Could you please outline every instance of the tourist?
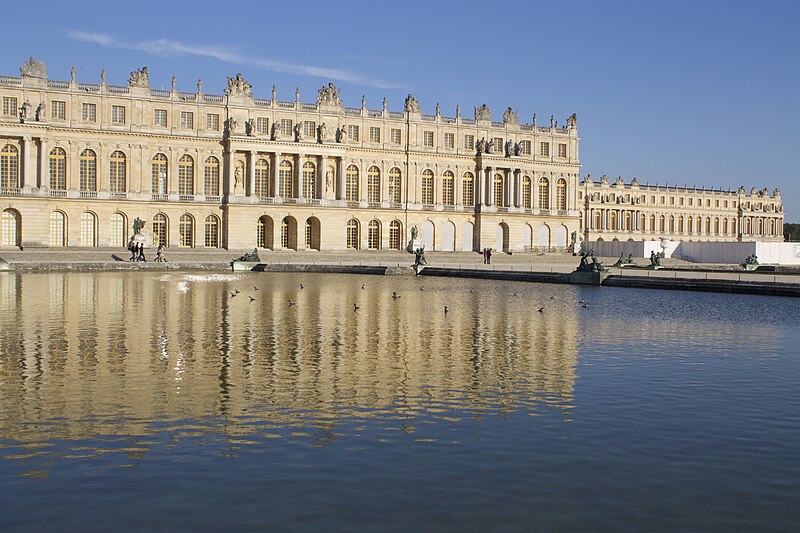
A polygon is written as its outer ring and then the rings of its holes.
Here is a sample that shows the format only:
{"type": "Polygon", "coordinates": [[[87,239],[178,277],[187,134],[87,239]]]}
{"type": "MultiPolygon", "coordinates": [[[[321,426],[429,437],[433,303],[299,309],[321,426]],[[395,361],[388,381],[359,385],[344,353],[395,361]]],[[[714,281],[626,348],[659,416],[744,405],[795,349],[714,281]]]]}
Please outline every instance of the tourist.
{"type": "Polygon", "coordinates": [[[139,244],[139,250],[138,261],[146,262],[146,259],[144,253],[144,245],[141,241],[139,244]]]}
{"type": "Polygon", "coordinates": [[[483,263],[486,264],[488,263],[488,249],[489,248],[485,247],[483,249],[483,263]]]}
{"type": "Polygon", "coordinates": [[[156,262],[167,262],[166,258],[164,257],[163,250],[163,245],[159,244],[159,245],[157,249],[156,262]]]}
{"type": "Polygon", "coordinates": [[[128,250],[131,252],[131,256],[129,260],[131,262],[135,261],[137,256],[136,243],[132,240],[131,240],[128,245],[128,250]]]}
{"type": "Polygon", "coordinates": [[[492,248],[488,248],[486,254],[486,262],[487,264],[491,264],[492,248]]]}

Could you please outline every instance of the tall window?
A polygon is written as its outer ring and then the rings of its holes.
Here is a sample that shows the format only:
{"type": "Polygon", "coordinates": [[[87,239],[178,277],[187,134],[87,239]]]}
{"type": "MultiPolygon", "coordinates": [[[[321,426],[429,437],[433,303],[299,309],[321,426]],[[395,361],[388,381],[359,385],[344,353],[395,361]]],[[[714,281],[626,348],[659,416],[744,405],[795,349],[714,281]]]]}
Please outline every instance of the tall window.
{"type": "Polygon", "coordinates": [[[167,127],[167,110],[160,109],[156,109],[154,112],[154,126],[161,127],[167,127]]]}
{"type": "Polygon", "coordinates": [[[390,132],[390,140],[392,144],[400,145],[402,142],[402,130],[400,129],[391,129],[390,132]]]}
{"type": "Polygon", "coordinates": [[[305,198],[316,198],[316,168],[314,163],[310,162],[306,162],[303,166],[303,193],[305,198]]]}
{"type": "Polygon", "coordinates": [[[445,148],[453,149],[454,147],[454,133],[445,133],[444,136],[444,144],[445,148]]]}
{"type": "Polygon", "coordinates": [[[567,184],[565,179],[559,178],[556,184],[556,209],[564,211],[567,209],[567,184]]]}
{"type": "Polygon", "coordinates": [[[422,203],[426,205],[432,205],[434,202],[434,174],[430,169],[426,169],[422,174],[421,193],[422,191],[421,197],[422,203]]]}
{"type": "Polygon", "coordinates": [[[120,151],[114,151],[109,158],[109,186],[111,192],[121,193],[126,192],[127,188],[126,179],[126,157],[124,153],[120,151]]]}
{"type": "Polygon", "coordinates": [[[186,154],[179,159],[178,166],[178,194],[180,195],[189,196],[194,194],[194,160],[190,155],[186,154]]]}
{"type": "Polygon", "coordinates": [[[219,131],[220,125],[220,114],[207,114],[207,122],[206,129],[210,131],[219,131]]]}
{"type": "Polygon", "coordinates": [[[380,171],[377,166],[372,166],[368,169],[367,182],[367,198],[368,202],[376,203],[381,201],[380,180],[380,171]]]}
{"type": "Polygon", "coordinates": [[[353,142],[358,142],[359,140],[359,126],[355,125],[348,125],[347,127],[349,140],[353,142]]]}
{"type": "Polygon", "coordinates": [[[0,246],[19,246],[18,229],[18,212],[10,208],[4,210],[2,213],[2,219],[0,219],[0,246]]]}
{"type": "Polygon", "coordinates": [[[496,153],[503,153],[504,147],[504,142],[503,138],[497,137],[493,139],[494,149],[492,150],[496,153]]]}
{"type": "Polygon", "coordinates": [[[523,140],[519,142],[520,148],[520,152],[525,155],[531,155],[531,141],[529,140],[523,140]]]}
{"type": "Polygon", "coordinates": [[[180,114],[180,127],[183,129],[193,129],[193,112],[182,111],[180,114]]]}
{"type": "Polygon", "coordinates": [[[79,161],[80,165],[79,175],[80,181],[80,191],[97,191],[97,160],[95,152],[90,149],[86,149],[81,152],[79,161]]]}
{"type": "Polygon", "coordinates": [[[304,123],[304,137],[311,139],[316,139],[316,122],[307,120],[304,123]]]}
{"type": "Polygon", "coordinates": [[[122,213],[112,213],[110,222],[109,243],[110,246],[119,247],[124,247],[126,243],[126,224],[125,217],[122,213]]]}
{"type": "Polygon", "coordinates": [[[85,247],[94,247],[97,245],[96,238],[96,216],[90,212],[85,212],[81,214],[80,221],[80,246],[85,247]]]}
{"type": "Polygon", "coordinates": [[[167,194],[167,180],[168,176],[167,163],[167,158],[164,154],[160,153],[154,156],[152,161],[151,184],[151,192],[154,194],[167,194]]]}
{"type": "Polygon", "coordinates": [[[541,177],[538,182],[538,209],[549,209],[550,202],[549,193],[549,181],[546,177],[541,177]]]}
{"type": "Polygon", "coordinates": [[[454,174],[450,170],[444,172],[442,183],[442,204],[451,206],[454,205],[454,174]]]}
{"type": "Polygon", "coordinates": [[[166,215],[162,214],[156,214],[153,218],[152,226],[153,238],[153,246],[157,247],[159,245],[166,247],[168,246],[168,221],[166,215]]]}
{"type": "Polygon", "coordinates": [[[495,205],[501,207],[504,205],[504,200],[503,195],[504,189],[503,184],[503,178],[501,174],[495,174],[493,182],[493,200],[495,205]]]}
{"type": "Polygon", "coordinates": [[[528,209],[532,208],[532,194],[531,180],[529,176],[524,176],[522,183],[522,202],[523,208],[528,209]]]}
{"type": "Polygon", "coordinates": [[[280,122],[281,135],[286,136],[291,136],[293,133],[293,121],[290,119],[281,119],[280,122]]]}
{"type": "Polygon", "coordinates": [[[423,134],[423,146],[428,147],[433,147],[434,145],[434,135],[433,131],[424,131],[423,134]]]}
{"type": "Polygon", "coordinates": [[[180,237],[179,246],[191,248],[194,244],[193,237],[193,218],[187,214],[183,214],[179,220],[179,233],[180,237]]]}
{"type": "Polygon", "coordinates": [[[389,180],[388,187],[389,201],[393,203],[401,203],[401,172],[399,168],[393,167],[389,173],[389,180]]]}
{"type": "Polygon", "coordinates": [[[205,160],[204,167],[204,194],[207,196],[219,196],[220,192],[220,164],[218,158],[211,156],[205,160]]]}
{"type": "Polygon", "coordinates": [[[281,162],[279,169],[279,186],[280,196],[283,198],[294,198],[294,190],[292,176],[292,163],[285,160],[281,162]]]}
{"type": "Polygon", "coordinates": [[[466,134],[464,137],[464,148],[470,150],[474,149],[474,135],[470,134],[466,134]]]}
{"type": "Polygon", "coordinates": [[[52,247],[65,247],[67,242],[66,239],[66,231],[67,227],[66,222],[66,216],[61,211],[55,211],[50,215],[49,226],[49,245],[52,247]]]}
{"type": "Polygon", "coordinates": [[[567,144],[563,143],[559,143],[558,146],[558,157],[562,158],[566,158],[567,156],[567,144]]]}
{"type": "Polygon", "coordinates": [[[82,103],[82,120],[85,122],[96,122],[96,104],[90,103],[82,103]]]}
{"type": "Polygon", "coordinates": [[[256,129],[257,133],[262,134],[266,134],[269,132],[268,121],[267,117],[257,117],[256,122],[256,129]]]}
{"type": "Polygon", "coordinates": [[[112,106],[112,114],[111,123],[118,125],[124,125],[126,122],[126,110],[124,106],[112,106]]]}
{"type": "Polygon", "coordinates": [[[6,116],[17,117],[17,97],[3,97],[3,115],[6,116]]]}
{"type": "Polygon", "coordinates": [[[393,250],[400,250],[401,242],[401,224],[398,220],[393,220],[389,226],[389,248],[393,250]]]}
{"type": "Polygon", "coordinates": [[[369,130],[369,141],[372,143],[380,143],[381,141],[381,131],[380,127],[370,127],[369,130]]]}
{"type": "Polygon", "coordinates": [[[281,247],[284,249],[292,249],[291,235],[292,225],[290,221],[289,217],[285,217],[282,221],[281,226],[281,247]]]}
{"type": "Polygon", "coordinates": [[[50,118],[54,120],[65,120],[66,116],[66,101],[55,101],[55,100],[51,102],[51,114],[50,118]]]}
{"type": "Polygon", "coordinates": [[[360,238],[358,221],[355,219],[351,219],[347,222],[346,235],[346,245],[348,249],[359,249],[359,242],[360,238]]]}
{"type": "Polygon", "coordinates": [[[348,201],[358,201],[359,197],[359,175],[358,168],[354,165],[349,165],[346,170],[345,175],[345,199],[348,201]]]}
{"type": "Polygon", "coordinates": [[[550,144],[547,142],[541,142],[540,145],[540,155],[543,157],[549,157],[549,152],[550,144]]]}
{"type": "Polygon", "coordinates": [[[50,189],[55,190],[66,190],[66,153],[61,147],[57,147],[50,151],[49,160],[50,189]]]}
{"type": "Polygon", "coordinates": [[[269,196],[269,162],[265,159],[259,159],[255,165],[255,181],[254,183],[256,196],[261,197],[265,197],[269,196]]]}
{"type": "Polygon", "coordinates": [[[13,189],[18,188],[19,162],[18,150],[14,145],[6,144],[0,152],[0,189],[13,189]]]}
{"type": "Polygon", "coordinates": [[[466,172],[463,176],[463,204],[466,206],[474,206],[475,201],[475,197],[474,193],[475,189],[475,180],[474,175],[470,172],[466,172]]]}
{"type": "Polygon", "coordinates": [[[263,215],[257,220],[257,246],[261,248],[272,248],[272,236],[273,226],[270,217],[263,215]]]}
{"type": "Polygon", "coordinates": [[[214,215],[208,215],[205,220],[205,229],[204,233],[205,237],[204,241],[207,248],[219,248],[219,218],[214,215]]]}
{"type": "Polygon", "coordinates": [[[371,220],[368,225],[368,249],[373,250],[378,250],[380,247],[380,225],[379,221],[375,220],[371,220]]]}

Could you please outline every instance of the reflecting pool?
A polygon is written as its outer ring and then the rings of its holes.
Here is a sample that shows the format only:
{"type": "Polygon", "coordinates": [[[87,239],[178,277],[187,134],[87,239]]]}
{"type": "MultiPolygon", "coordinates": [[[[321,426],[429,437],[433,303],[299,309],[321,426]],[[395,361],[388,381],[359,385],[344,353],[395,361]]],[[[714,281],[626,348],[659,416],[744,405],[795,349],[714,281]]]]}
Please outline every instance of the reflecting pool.
{"type": "Polygon", "coordinates": [[[5,273],[0,273],[0,531],[90,530],[465,531],[797,531],[800,526],[800,388],[800,300],[788,298],[390,276],[251,273],[5,273]]]}

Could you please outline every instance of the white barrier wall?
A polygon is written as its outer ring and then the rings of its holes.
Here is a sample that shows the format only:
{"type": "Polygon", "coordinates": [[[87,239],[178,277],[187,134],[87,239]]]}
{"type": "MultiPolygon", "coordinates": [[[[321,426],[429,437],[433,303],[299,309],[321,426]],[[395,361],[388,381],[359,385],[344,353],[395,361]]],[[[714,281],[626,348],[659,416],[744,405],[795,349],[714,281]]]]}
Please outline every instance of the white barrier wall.
{"type": "Polygon", "coordinates": [[[582,241],[581,250],[585,252],[593,250],[597,257],[618,257],[621,253],[626,256],[631,255],[635,258],[649,258],[652,252],[659,253],[663,251],[665,256],[698,263],[738,264],[742,262],[750,255],[755,254],[760,264],[783,265],[800,265],[800,243],[754,242],[693,242],[650,240],[646,241],[582,241]]]}

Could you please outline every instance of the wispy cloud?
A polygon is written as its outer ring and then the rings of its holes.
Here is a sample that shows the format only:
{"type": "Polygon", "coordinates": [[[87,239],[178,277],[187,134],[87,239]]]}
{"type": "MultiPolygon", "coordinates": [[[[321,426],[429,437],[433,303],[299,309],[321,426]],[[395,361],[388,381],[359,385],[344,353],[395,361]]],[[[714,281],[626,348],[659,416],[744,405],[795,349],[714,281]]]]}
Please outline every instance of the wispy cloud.
{"type": "Polygon", "coordinates": [[[107,34],[77,31],[69,31],[66,36],[77,41],[92,43],[108,48],[119,48],[139,51],[152,55],[165,58],[189,55],[212,58],[227,63],[239,65],[249,65],[266,71],[281,72],[315,77],[388,89],[398,89],[402,87],[393,83],[348,71],[308,65],[293,64],[266,58],[243,55],[233,49],[221,45],[188,43],[161,38],[155,40],[131,42],[118,39],[107,34]]]}

